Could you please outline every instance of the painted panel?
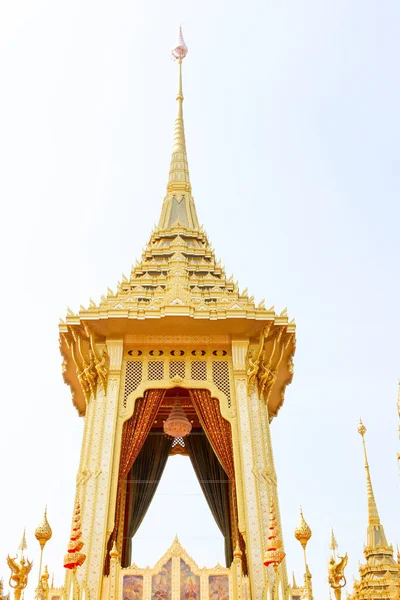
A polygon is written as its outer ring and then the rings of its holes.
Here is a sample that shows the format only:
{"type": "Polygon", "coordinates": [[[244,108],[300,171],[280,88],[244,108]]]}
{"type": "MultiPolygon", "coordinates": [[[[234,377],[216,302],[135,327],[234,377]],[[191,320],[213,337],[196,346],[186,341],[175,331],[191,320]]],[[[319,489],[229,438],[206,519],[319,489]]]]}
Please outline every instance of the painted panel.
{"type": "Polygon", "coordinates": [[[171,579],[172,563],[172,559],[169,559],[168,561],[161,569],[157,574],[152,576],[152,600],[171,600],[171,579]]]}
{"type": "Polygon", "coordinates": [[[229,581],[227,575],[216,575],[214,576],[209,576],[209,596],[210,600],[229,600],[229,581]]]}
{"type": "Polygon", "coordinates": [[[143,600],[143,575],[127,575],[123,577],[123,600],[143,600]]]}
{"type": "Polygon", "coordinates": [[[180,600],[198,600],[200,597],[200,579],[198,575],[194,574],[189,566],[180,558],[180,600]]]}

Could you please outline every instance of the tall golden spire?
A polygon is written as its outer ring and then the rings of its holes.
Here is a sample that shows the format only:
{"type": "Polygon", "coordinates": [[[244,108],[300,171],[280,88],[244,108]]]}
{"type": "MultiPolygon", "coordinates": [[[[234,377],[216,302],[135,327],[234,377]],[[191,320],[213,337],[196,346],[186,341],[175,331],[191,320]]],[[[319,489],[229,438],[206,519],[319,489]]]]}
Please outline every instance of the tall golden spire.
{"type": "Polygon", "coordinates": [[[177,45],[172,51],[172,56],[178,63],[178,90],[176,98],[177,102],[177,115],[175,121],[173,145],[167,189],[167,194],[165,198],[159,224],[159,228],[163,230],[175,227],[183,227],[187,229],[199,229],[199,225],[193,199],[191,195],[191,186],[187,156],[183,112],[182,63],[188,52],[187,46],[184,40],[181,27],[180,26],[177,45]]]}
{"type": "Polygon", "coordinates": [[[358,430],[362,438],[363,449],[364,455],[364,463],[366,474],[367,489],[368,511],[368,524],[371,526],[380,526],[380,520],[376,503],[373,491],[368,461],[365,441],[364,436],[367,430],[363,423],[361,419],[360,420],[358,430]]]}
{"type": "Polygon", "coordinates": [[[366,428],[360,419],[358,431],[362,437],[367,486],[368,512],[367,542],[364,548],[365,563],[359,566],[360,579],[354,582],[353,593],[350,597],[353,600],[367,600],[371,598],[395,598],[392,592],[394,588],[399,586],[399,568],[393,557],[393,547],[388,545],[383,527],[380,520],[373,491],[364,436],[366,432],[366,428]]]}
{"type": "Polygon", "coordinates": [[[172,51],[172,56],[178,61],[178,92],[176,97],[177,103],[177,114],[175,122],[173,146],[167,191],[168,193],[179,192],[191,192],[191,188],[187,157],[186,145],[183,114],[183,99],[184,101],[182,82],[182,63],[188,52],[187,46],[183,38],[182,29],[180,25],[178,37],[178,44],[172,51]]]}

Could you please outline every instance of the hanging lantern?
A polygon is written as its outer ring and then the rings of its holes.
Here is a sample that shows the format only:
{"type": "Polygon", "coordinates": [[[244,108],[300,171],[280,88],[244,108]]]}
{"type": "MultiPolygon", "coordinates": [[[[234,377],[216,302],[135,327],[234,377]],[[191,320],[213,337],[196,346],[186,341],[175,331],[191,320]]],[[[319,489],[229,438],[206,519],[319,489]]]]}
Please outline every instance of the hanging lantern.
{"type": "Polygon", "coordinates": [[[192,425],[188,419],[182,407],[178,398],[176,398],[175,403],[167,419],[164,423],[164,432],[169,436],[176,438],[178,437],[183,438],[189,434],[192,428],[192,425]]]}

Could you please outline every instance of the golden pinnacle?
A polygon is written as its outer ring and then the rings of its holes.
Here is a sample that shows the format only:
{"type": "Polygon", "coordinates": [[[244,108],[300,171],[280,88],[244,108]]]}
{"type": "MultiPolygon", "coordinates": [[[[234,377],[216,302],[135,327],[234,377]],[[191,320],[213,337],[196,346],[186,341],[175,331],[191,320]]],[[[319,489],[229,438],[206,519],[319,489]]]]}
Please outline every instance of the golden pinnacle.
{"type": "Polygon", "coordinates": [[[360,417],[360,419],[359,424],[357,429],[359,433],[363,438],[367,430],[362,421],[360,417]]]}
{"type": "Polygon", "coordinates": [[[294,532],[295,537],[301,544],[304,549],[312,535],[312,531],[308,525],[305,521],[302,511],[302,508],[300,508],[300,519],[299,523],[294,532]]]}
{"type": "Polygon", "coordinates": [[[52,535],[52,530],[48,522],[47,517],[47,507],[44,512],[43,518],[41,522],[38,526],[35,531],[35,536],[39,543],[42,548],[44,547],[47,542],[51,539],[52,535]]]}

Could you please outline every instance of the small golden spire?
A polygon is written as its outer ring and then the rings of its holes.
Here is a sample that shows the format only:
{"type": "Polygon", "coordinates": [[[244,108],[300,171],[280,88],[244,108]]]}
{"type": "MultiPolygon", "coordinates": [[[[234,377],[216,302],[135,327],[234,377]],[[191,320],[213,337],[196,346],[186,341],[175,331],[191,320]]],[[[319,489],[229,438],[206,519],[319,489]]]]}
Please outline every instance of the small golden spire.
{"type": "Polygon", "coordinates": [[[47,508],[46,506],[42,520],[38,526],[35,531],[35,536],[39,543],[41,548],[39,570],[39,575],[38,586],[41,579],[41,571],[43,555],[44,548],[47,542],[51,539],[52,535],[52,530],[48,522],[47,517],[47,508]]]}
{"type": "Polygon", "coordinates": [[[298,586],[296,581],[294,572],[292,572],[292,589],[298,589],[298,586]]]}
{"type": "Polygon", "coordinates": [[[20,543],[18,547],[21,552],[21,557],[22,557],[24,552],[27,548],[26,535],[26,530],[24,527],[23,535],[20,543]]]}
{"type": "Polygon", "coordinates": [[[333,555],[336,561],[336,550],[338,547],[337,541],[336,541],[333,529],[332,527],[331,533],[331,537],[330,548],[333,552],[333,555]]]}
{"type": "Polygon", "coordinates": [[[242,552],[239,545],[239,543],[237,540],[236,544],[235,549],[233,553],[233,557],[241,561],[243,556],[242,552]]]}
{"type": "Polygon", "coordinates": [[[398,388],[397,403],[398,415],[400,418],[400,377],[398,380],[398,388]]]}
{"type": "Polygon", "coordinates": [[[117,548],[116,541],[114,540],[112,548],[110,552],[110,558],[113,559],[118,559],[119,557],[118,549],[117,548]]]}
{"type": "Polygon", "coordinates": [[[358,431],[362,438],[365,466],[367,486],[368,512],[368,521],[369,525],[380,525],[380,520],[376,503],[373,491],[368,461],[365,441],[364,437],[367,430],[360,417],[360,421],[358,427],[358,431]]]}
{"type": "Polygon", "coordinates": [[[307,563],[306,548],[308,542],[312,536],[312,532],[309,526],[306,522],[303,515],[301,506],[300,509],[300,519],[299,523],[294,532],[294,537],[299,541],[302,546],[304,555],[305,573],[304,577],[305,593],[305,597],[309,600],[313,600],[312,581],[312,576],[307,563]]]}

